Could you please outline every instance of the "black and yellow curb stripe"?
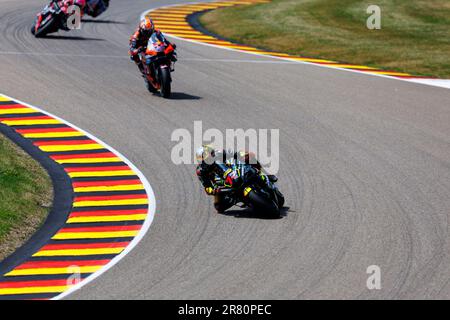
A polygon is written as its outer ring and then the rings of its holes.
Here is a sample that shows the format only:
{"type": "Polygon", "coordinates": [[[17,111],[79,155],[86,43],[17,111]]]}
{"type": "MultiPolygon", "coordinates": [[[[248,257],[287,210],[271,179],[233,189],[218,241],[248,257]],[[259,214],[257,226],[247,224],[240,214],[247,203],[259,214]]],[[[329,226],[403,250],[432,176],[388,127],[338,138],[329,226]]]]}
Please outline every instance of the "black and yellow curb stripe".
{"type": "Polygon", "coordinates": [[[0,130],[20,145],[40,162],[46,162],[47,169],[50,163],[54,170],[63,172],[54,188],[63,188],[58,181],[67,180],[65,198],[61,200],[59,189],[55,190],[55,203],[59,203],[57,211],[53,210],[50,215],[58,216],[53,221],[61,221],[59,226],[52,225],[46,230],[38,230],[41,234],[25,245],[28,249],[24,251],[20,249],[14,254],[0,263],[0,299],[46,299],[58,297],[69,290],[79,287],[89,279],[110,267],[113,259],[126,253],[145,232],[153,219],[154,209],[154,198],[152,190],[140,172],[122,156],[102,142],[70,124],[39,109],[22,103],[0,94],[0,130]]]}
{"type": "Polygon", "coordinates": [[[383,70],[367,66],[344,63],[330,60],[312,58],[262,50],[254,47],[232,42],[198,28],[193,22],[198,15],[204,12],[220,8],[241,5],[251,5],[271,2],[271,0],[227,0],[225,1],[203,2],[166,6],[155,9],[147,12],[147,14],[154,22],[156,26],[163,32],[174,37],[186,40],[224,48],[236,50],[271,57],[281,58],[290,61],[294,61],[307,63],[324,66],[332,68],[351,70],[369,74],[408,79],[409,78],[422,78],[407,73],[383,70]]]}

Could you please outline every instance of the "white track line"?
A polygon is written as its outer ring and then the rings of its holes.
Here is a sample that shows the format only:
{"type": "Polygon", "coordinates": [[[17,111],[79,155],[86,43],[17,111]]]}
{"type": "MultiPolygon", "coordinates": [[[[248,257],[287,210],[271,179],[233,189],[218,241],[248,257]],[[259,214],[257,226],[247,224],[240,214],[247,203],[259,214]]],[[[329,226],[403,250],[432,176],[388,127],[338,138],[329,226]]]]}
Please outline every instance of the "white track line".
{"type": "Polygon", "coordinates": [[[65,120],[58,117],[35,106],[23,102],[14,98],[1,94],[5,97],[29,107],[37,110],[66,124],[79,131],[98,143],[104,146],[124,161],[137,175],[143,184],[149,200],[149,208],[146,219],[138,234],[120,254],[116,256],[107,264],[100,269],[66,291],[51,299],[54,300],[59,300],[78,290],[89,283],[94,280],[114,266],[130,252],[131,252],[142,239],[148,231],[153,221],[156,209],[156,199],[152,187],[142,172],[129,160],[123,155],[112,147],[107,144],[96,137],[65,120]]]}
{"type": "MultiPolygon", "coordinates": [[[[113,59],[129,59],[129,57],[124,55],[123,56],[115,55],[98,55],[80,54],[50,53],[28,52],[12,52],[14,51],[6,52],[1,52],[0,50],[0,55],[19,55],[42,56],[54,56],[59,57],[82,58],[90,58],[113,59]]],[[[296,61],[284,61],[262,60],[236,59],[224,59],[202,58],[181,58],[177,61],[208,62],[228,62],[232,63],[236,62],[241,63],[251,63],[274,64],[296,64],[296,61]]]]}
{"type": "Polygon", "coordinates": [[[0,51],[0,55],[20,55],[41,56],[47,56],[66,57],[70,57],[70,58],[74,57],[87,58],[100,58],[105,59],[103,58],[121,59],[126,58],[126,56],[102,55],[79,54],[59,53],[34,52],[19,51],[0,51]]]}
{"type": "MultiPolygon", "coordinates": [[[[397,77],[378,74],[373,74],[356,70],[328,66],[326,65],[322,65],[309,62],[294,60],[288,58],[266,55],[254,52],[250,52],[233,48],[229,48],[218,45],[200,42],[172,35],[169,33],[165,33],[172,38],[201,45],[237,52],[239,52],[268,58],[272,58],[302,64],[311,65],[319,67],[350,72],[371,76],[375,76],[384,78],[417,83],[432,86],[450,89],[450,80],[442,79],[425,79],[421,78],[409,79],[397,78],[397,77]]],[[[151,12],[161,8],[167,8],[179,6],[184,5],[205,4],[209,3],[213,3],[214,1],[207,1],[203,2],[196,2],[182,3],[163,6],[156,8],[151,9],[143,12],[140,17],[141,20],[151,12]]]]}

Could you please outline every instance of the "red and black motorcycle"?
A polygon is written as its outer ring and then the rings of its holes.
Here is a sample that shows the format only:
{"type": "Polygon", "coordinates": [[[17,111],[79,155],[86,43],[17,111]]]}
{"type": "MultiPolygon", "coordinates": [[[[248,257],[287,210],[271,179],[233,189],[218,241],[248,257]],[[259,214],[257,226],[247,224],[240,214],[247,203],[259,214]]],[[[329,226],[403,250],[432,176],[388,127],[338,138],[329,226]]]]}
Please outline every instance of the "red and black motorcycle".
{"type": "Polygon", "coordinates": [[[64,17],[64,12],[62,11],[63,1],[51,1],[37,16],[33,25],[31,29],[31,33],[36,37],[40,37],[44,36],[49,33],[56,32],[60,29],[61,22],[64,17]]]}
{"type": "Polygon", "coordinates": [[[56,32],[60,30],[70,30],[67,25],[68,17],[71,14],[67,12],[68,10],[66,3],[62,0],[58,1],[52,0],[37,16],[34,24],[31,29],[31,33],[36,37],[42,37],[50,33],[56,32]]]}
{"type": "MultiPolygon", "coordinates": [[[[30,32],[37,37],[42,37],[48,34],[63,30],[67,31],[71,30],[68,25],[68,18],[76,13],[77,6],[73,6],[73,1],[65,0],[52,0],[37,16],[30,32]]],[[[80,18],[85,14],[94,17],[98,16],[108,9],[109,5],[109,0],[88,0],[83,8],[83,12],[79,12],[80,18]]]]}
{"type": "Polygon", "coordinates": [[[168,43],[160,32],[155,32],[150,38],[145,52],[140,52],[140,57],[143,68],[143,74],[145,83],[148,90],[152,93],[160,92],[161,96],[165,98],[169,98],[171,94],[171,83],[172,81],[171,74],[174,70],[174,65],[177,60],[176,55],[175,46],[168,43]]]}

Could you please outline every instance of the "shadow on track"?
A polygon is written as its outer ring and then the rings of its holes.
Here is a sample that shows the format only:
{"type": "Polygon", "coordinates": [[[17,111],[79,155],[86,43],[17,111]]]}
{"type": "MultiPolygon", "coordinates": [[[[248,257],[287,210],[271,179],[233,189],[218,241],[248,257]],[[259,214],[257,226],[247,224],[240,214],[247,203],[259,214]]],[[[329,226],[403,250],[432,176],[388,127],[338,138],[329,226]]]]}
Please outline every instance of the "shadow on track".
{"type": "Polygon", "coordinates": [[[221,215],[227,216],[231,216],[237,218],[255,219],[272,220],[276,220],[281,219],[288,216],[288,212],[291,212],[289,207],[284,207],[280,210],[281,214],[281,218],[273,218],[269,217],[263,212],[259,211],[255,211],[249,208],[248,208],[241,210],[235,210],[237,209],[232,210],[224,211],[226,212],[221,215]]]}
{"type": "Polygon", "coordinates": [[[126,22],[110,20],[102,20],[88,19],[84,19],[83,18],[82,23],[87,23],[104,24],[127,24],[126,22]]]}
{"type": "Polygon", "coordinates": [[[201,97],[184,93],[178,92],[173,92],[170,97],[169,99],[172,100],[199,100],[203,98],[201,97]]]}
{"type": "Polygon", "coordinates": [[[46,35],[45,37],[41,37],[40,39],[59,40],[67,40],[86,41],[105,41],[104,39],[98,38],[89,38],[77,36],[71,36],[53,35],[46,35]]]}

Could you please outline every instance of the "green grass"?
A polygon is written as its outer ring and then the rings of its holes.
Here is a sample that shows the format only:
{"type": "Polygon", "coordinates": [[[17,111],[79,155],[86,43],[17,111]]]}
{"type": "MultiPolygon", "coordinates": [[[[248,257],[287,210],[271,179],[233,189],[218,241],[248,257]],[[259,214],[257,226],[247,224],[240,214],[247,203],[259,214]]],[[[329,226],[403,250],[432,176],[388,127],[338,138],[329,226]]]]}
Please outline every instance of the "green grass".
{"type": "Polygon", "coordinates": [[[49,211],[52,201],[52,186],[51,181],[47,173],[40,165],[21,149],[6,138],[0,134],[0,261],[12,252],[22,244],[41,226],[49,211]]]}
{"type": "Polygon", "coordinates": [[[410,73],[416,75],[433,76],[450,79],[450,0],[385,0],[369,1],[347,0],[274,0],[270,3],[247,6],[238,6],[210,11],[200,17],[200,23],[209,30],[237,42],[265,49],[316,58],[328,59],[348,63],[357,64],[410,73]],[[369,16],[365,11],[370,4],[375,4],[381,7],[381,30],[368,30],[365,22],[369,16]]]}

